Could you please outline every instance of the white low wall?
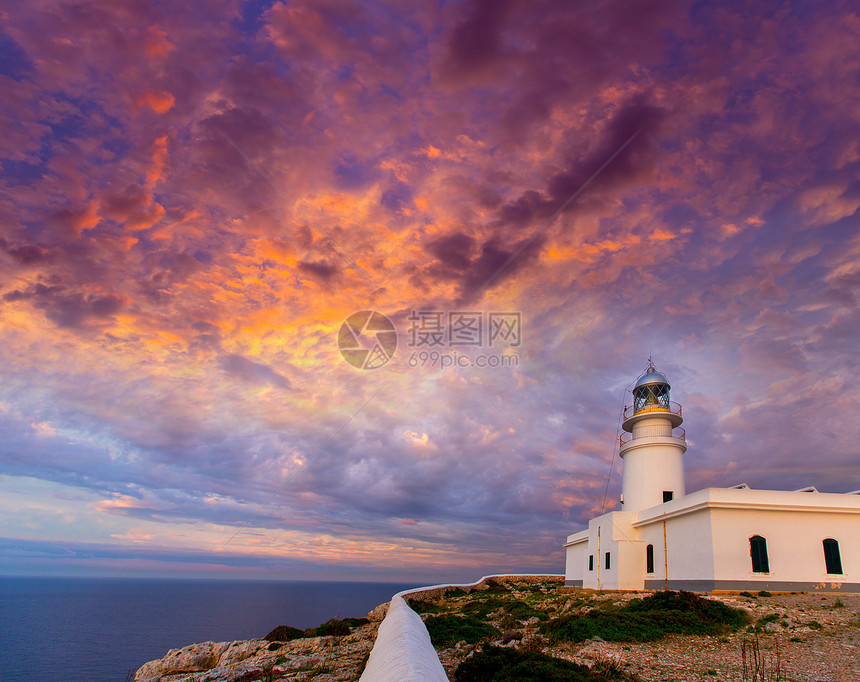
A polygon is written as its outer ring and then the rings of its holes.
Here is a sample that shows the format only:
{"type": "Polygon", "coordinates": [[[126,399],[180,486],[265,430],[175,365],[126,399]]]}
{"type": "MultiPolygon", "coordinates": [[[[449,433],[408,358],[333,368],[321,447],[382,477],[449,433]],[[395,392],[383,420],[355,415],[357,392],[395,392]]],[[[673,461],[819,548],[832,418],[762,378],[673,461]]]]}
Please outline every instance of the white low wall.
{"type": "Polygon", "coordinates": [[[511,575],[500,574],[485,576],[471,584],[443,584],[402,591],[392,598],[388,611],[379,628],[376,641],[363,673],[360,678],[360,682],[448,682],[448,678],[432,644],[427,630],[420,616],[408,606],[403,597],[410,594],[452,588],[472,588],[491,578],[545,577],[562,579],[562,575],[546,574],[511,575]]]}
{"type": "Polygon", "coordinates": [[[395,595],[392,599],[387,613],[379,628],[377,637],[364,671],[360,678],[361,682],[419,682],[425,680],[429,682],[448,682],[448,678],[431,642],[428,632],[420,616],[409,607],[401,596],[395,595]]]}

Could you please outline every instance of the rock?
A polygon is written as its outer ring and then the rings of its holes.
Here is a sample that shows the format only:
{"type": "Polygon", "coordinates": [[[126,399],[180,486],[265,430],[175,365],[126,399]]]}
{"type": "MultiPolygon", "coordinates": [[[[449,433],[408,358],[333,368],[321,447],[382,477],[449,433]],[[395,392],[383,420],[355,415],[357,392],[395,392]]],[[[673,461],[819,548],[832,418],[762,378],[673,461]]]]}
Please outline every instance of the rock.
{"type": "Polygon", "coordinates": [[[540,620],[539,618],[535,617],[530,617],[530,618],[526,620],[526,624],[529,625],[533,625],[537,624],[540,620]]]}
{"type": "Polygon", "coordinates": [[[167,655],[160,659],[146,663],[135,673],[135,682],[142,682],[151,678],[157,679],[164,676],[182,673],[207,671],[217,666],[221,655],[230,646],[230,642],[204,642],[177,649],[170,650],[167,655]]]}
{"type": "Polygon", "coordinates": [[[300,656],[292,657],[288,660],[274,666],[273,670],[282,673],[293,671],[310,669],[320,665],[321,659],[316,656],[300,656]]]}
{"type": "Polygon", "coordinates": [[[384,618],[387,613],[390,602],[386,602],[377,606],[371,611],[367,615],[368,619],[372,622],[381,622],[384,618]]]}
{"type": "Polygon", "coordinates": [[[258,650],[266,650],[269,644],[266,640],[254,639],[255,640],[237,641],[232,642],[228,647],[221,655],[218,662],[218,667],[226,667],[243,661],[257,653],[258,650]]]}

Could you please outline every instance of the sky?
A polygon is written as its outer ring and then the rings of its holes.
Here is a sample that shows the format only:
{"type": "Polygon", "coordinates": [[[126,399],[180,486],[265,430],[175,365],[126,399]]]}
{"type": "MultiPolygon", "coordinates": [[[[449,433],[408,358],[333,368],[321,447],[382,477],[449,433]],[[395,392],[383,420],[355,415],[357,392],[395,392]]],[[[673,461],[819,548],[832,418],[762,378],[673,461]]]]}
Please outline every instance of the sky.
{"type": "Polygon", "coordinates": [[[0,8],[0,574],[31,574],[444,582],[499,572],[564,572],[563,540],[597,514],[620,508],[619,416],[650,356],[668,378],[685,417],[687,490],[747,483],[753,488],[860,490],[859,296],[860,292],[860,13],[849,2],[570,2],[566,0],[330,0],[147,2],[33,0],[0,8]]]}

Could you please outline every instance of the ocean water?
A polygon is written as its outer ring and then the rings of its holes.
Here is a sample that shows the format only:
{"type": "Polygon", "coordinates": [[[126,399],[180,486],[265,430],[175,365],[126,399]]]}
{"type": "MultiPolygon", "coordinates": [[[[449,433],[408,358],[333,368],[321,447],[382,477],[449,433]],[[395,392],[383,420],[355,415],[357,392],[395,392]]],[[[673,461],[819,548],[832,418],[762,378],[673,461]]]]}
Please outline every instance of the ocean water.
{"type": "Polygon", "coordinates": [[[0,582],[0,682],[125,682],[127,674],[147,661],[163,656],[169,649],[205,641],[222,641],[262,637],[279,624],[303,628],[312,627],[335,617],[361,617],[400,590],[416,586],[407,584],[323,582],[274,582],[246,581],[1,577],[0,582]]]}

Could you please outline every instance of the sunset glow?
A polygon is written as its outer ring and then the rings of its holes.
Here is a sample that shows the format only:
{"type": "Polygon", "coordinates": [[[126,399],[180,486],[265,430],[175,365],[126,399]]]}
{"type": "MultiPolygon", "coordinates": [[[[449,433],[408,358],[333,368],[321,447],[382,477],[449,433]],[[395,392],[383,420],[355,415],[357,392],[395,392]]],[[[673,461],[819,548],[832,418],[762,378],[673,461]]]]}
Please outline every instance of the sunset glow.
{"type": "Polygon", "coordinates": [[[860,105],[860,17],[851,3],[574,3],[555,0],[376,1],[314,0],[182,3],[36,1],[5,6],[0,40],[0,572],[442,581],[505,571],[563,571],[562,541],[591,517],[619,506],[618,425],[626,390],[653,357],[685,411],[687,489],[730,485],[843,492],[860,488],[858,346],[860,335],[860,105]],[[489,335],[491,313],[521,313],[521,341],[456,351],[470,363],[480,354],[515,357],[507,366],[428,366],[409,343],[412,311],[475,312],[489,335]],[[397,329],[397,351],[379,369],[355,369],[338,350],[338,331],[347,316],[366,309],[390,317],[397,329]]]}

